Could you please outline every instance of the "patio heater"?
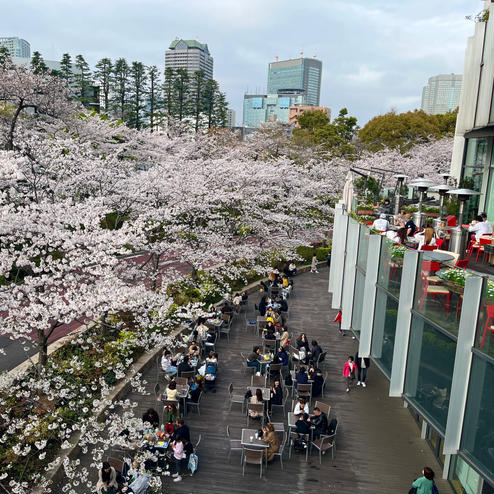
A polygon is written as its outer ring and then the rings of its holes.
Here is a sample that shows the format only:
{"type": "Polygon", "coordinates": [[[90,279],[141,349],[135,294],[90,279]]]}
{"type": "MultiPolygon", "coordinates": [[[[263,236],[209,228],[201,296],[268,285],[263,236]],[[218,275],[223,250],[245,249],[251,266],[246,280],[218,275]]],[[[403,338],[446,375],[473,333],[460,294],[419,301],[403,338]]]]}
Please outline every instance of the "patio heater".
{"type": "MultiPolygon", "coordinates": [[[[451,189],[447,184],[442,184],[431,188],[430,190],[439,194],[440,198],[439,207],[440,205],[440,217],[433,219],[433,227],[436,234],[438,237],[440,231],[443,227],[443,223],[445,222],[444,201],[446,193],[451,189]]],[[[442,174],[445,175],[447,174],[442,174]]]]}
{"type": "Polygon", "coordinates": [[[410,185],[418,190],[419,194],[419,202],[418,211],[413,214],[413,218],[414,222],[419,229],[424,225],[426,216],[425,213],[422,213],[422,206],[424,197],[424,193],[433,185],[430,181],[424,179],[416,182],[411,183],[410,185]]]}
{"type": "Polygon", "coordinates": [[[465,202],[472,196],[481,194],[479,192],[469,189],[454,189],[447,192],[450,195],[455,195],[458,197],[459,203],[458,226],[451,228],[450,251],[459,254],[461,257],[465,252],[466,248],[467,232],[462,226],[465,202]]]}
{"type": "Polygon", "coordinates": [[[397,179],[397,192],[395,195],[394,215],[398,215],[400,211],[401,201],[401,193],[404,180],[409,177],[408,176],[403,174],[397,174],[392,177],[397,179]]]}
{"type": "Polygon", "coordinates": [[[448,179],[452,176],[448,173],[443,173],[439,175],[443,178],[444,181],[444,184],[447,185],[448,179]]]}

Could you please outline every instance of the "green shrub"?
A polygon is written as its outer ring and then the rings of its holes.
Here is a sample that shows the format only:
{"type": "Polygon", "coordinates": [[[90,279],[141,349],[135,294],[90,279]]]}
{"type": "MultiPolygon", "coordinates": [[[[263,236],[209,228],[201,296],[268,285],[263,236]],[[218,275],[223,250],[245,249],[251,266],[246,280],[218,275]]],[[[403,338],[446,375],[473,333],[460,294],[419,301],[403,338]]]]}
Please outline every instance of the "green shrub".
{"type": "Polygon", "coordinates": [[[318,261],[325,261],[327,258],[328,254],[331,254],[331,248],[327,247],[320,247],[316,250],[316,254],[318,261]]]}
{"type": "Polygon", "coordinates": [[[297,254],[304,260],[306,264],[310,263],[314,254],[315,250],[313,247],[309,246],[300,246],[295,249],[297,254]]]}

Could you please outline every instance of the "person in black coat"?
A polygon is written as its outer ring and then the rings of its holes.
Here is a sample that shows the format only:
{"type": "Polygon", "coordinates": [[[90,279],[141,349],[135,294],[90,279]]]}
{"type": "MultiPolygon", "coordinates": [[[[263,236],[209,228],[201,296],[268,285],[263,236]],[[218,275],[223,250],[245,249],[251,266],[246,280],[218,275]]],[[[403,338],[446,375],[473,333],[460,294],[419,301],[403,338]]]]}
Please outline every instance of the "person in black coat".
{"type": "Polygon", "coordinates": [[[316,397],[321,395],[324,379],[320,370],[320,369],[316,368],[312,366],[308,373],[309,380],[312,380],[312,397],[316,397]]]}
{"type": "Polygon", "coordinates": [[[185,372],[189,372],[193,370],[189,363],[189,357],[185,355],[182,361],[178,366],[178,374],[180,377],[182,373],[185,372]]]}
{"type": "Polygon", "coordinates": [[[355,355],[355,362],[357,366],[358,372],[358,378],[357,385],[361,385],[366,388],[366,382],[367,370],[370,366],[370,358],[366,357],[360,357],[357,351],[355,355]]]}
{"type": "Polygon", "coordinates": [[[311,344],[311,348],[309,353],[309,357],[311,361],[315,363],[318,362],[319,357],[322,352],[323,354],[323,351],[316,340],[312,340],[311,344]]]}
{"type": "Polygon", "coordinates": [[[264,317],[266,313],[267,307],[267,301],[266,303],[267,297],[268,296],[264,295],[261,300],[259,304],[259,310],[260,316],[264,317]]]}
{"type": "Polygon", "coordinates": [[[172,440],[174,440],[178,438],[187,439],[185,440],[190,441],[190,431],[188,426],[184,424],[184,419],[182,418],[177,418],[175,425],[174,432],[172,436],[172,440]]]}
{"type": "Polygon", "coordinates": [[[282,405],[283,403],[283,390],[281,387],[280,379],[276,378],[274,381],[274,385],[270,388],[270,400],[268,404],[269,405],[269,409],[271,412],[271,406],[274,405],[282,405]]]}
{"type": "Polygon", "coordinates": [[[318,407],[315,407],[313,411],[314,414],[309,419],[310,422],[314,427],[313,435],[314,439],[318,439],[322,434],[327,434],[328,422],[327,415],[321,411],[318,407]]]}
{"type": "Polygon", "coordinates": [[[296,428],[296,432],[299,434],[309,434],[311,425],[309,421],[309,416],[307,413],[303,413],[296,422],[295,424],[296,428]]]}
{"type": "Polygon", "coordinates": [[[160,419],[157,411],[151,408],[144,413],[142,418],[143,422],[149,422],[152,426],[154,428],[159,427],[160,419]]]}
{"type": "Polygon", "coordinates": [[[308,376],[305,367],[302,366],[296,374],[296,378],[297,384],[307,384],[308,382],[308,376]]]}

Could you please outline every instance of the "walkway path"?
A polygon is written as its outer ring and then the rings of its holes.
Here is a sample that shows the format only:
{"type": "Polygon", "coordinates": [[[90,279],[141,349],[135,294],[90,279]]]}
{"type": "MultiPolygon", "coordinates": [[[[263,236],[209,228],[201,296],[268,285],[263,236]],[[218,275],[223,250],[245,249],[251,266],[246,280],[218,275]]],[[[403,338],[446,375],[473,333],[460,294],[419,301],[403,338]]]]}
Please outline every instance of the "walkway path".
{"type": "MultiPolygon", "coordinates": [[[[355,353],[358,343],[349,336],[342,337],[333,322],[335,311],[330,310],[330,297],[327,291],[328,273],[327,267],[318,274],[306,273],[295,278],[295,292],[290,301],[289,331],[296,333],[305,331],[310,339],[315,338],[328,353],[324,369],[329,373],[326,396],[321,400],[332,405],[332,412],[339,420],[336,455],[333,461],[330,455],[323,456],[322,466],[315,454],[305,464],[305,456],[297,454],[290,460],[285,459],[283,473],[278,460],[269,466],[266,475],[260,480],[257,467],[248,465],[243,478],[238,454],[232,452],[231,463],[227,459],[229,444],[225,437],[226,424],[231,425],[233,438],[239,436],[241,428],[246,424],[238,404],[229,412],[227,387],[230,381],[244,392],[250,377],[242,371],[240,351],[247,353],[259,340],[253,333],[243,331],[243,315],[234,323],[230,343],[223,337],[217,346],[220,360],[217,392],[204,395],[201,405],[201,417],[191,410],[186,420],[191,429],[193,443],[201,433],[202,439],[199,449],[199,471],[192,477],[187,477],[180,483],[174,485],[167,476],[164,492],[233,494],[250,492],[267,493],[311,493],[394,494],[408,491],[411,481],[419,475],[424,465],[428,465],[438,472],[439,468],[428,445],[421,439],[418,427],[400,399],[388,398],[388,382],[375,366],[370,368],[365,389],[359,387],[347,394],[341,375],[341,368],[348,355],[355,353]]],[[[153,395],[143,397],[134,393],[127,397],[139,402],[139,415],[149,407],[156,406],[153,395]]],[[[441,494],[453,492],[446,481],[439,480],[437,484],[441,494]]],[[[155,383],[155,368],[145,375],[150,391],[155,383]]],[[[259,294],[249,297],[249,315],[253,315],[253,306],[259,294]]],[[[274,418],[281,421],[282,416],[280,411],[274,418]]]]}

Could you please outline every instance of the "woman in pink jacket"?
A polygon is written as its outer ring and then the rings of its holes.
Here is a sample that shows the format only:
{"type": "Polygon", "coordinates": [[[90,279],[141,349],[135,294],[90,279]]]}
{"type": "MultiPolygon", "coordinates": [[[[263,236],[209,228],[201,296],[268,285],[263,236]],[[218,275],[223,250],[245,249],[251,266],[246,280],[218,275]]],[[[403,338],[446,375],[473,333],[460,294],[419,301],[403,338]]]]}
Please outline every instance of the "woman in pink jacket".
{"type": "Polygon", "coordinates": [[[351,382],[355,379],[355,372],[357,367],[352,356],[349,356],[347,361],[345,363],[343,369],[343,375],[346,380],[347,384],[346,392],[350,392],[350,386],[351,382]]]}
{"type": "Polygon", "coordinates": [[[180,482],[182,479],[181,472],[182,474],[182,461],[185,457],[183,442],[182,438],[178,437],[173,441],[171,443],[172,449],[173,451],[172,456],[175,463],[176,468],[176,472],[171,476],[174,477],[174,482],[180,482]]]}

